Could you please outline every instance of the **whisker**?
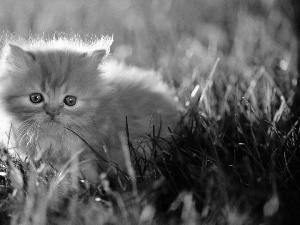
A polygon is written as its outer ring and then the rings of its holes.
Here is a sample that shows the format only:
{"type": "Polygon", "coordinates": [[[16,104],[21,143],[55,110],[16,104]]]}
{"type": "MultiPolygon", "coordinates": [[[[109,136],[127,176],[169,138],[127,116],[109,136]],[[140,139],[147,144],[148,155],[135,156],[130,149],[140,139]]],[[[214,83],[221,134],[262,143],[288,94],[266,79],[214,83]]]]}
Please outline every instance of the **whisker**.
{"type": "Polygon", "coordinates": [[[28,146],[30,139],[31,141],[32,135],[32,128],[34,127],[35,123],[35,121],[34,121],[28,126],[30,127],[25,127],[25,129],[21,132],[23,133],[20,139],[18,138],[19,143],[21,143],[23,141],[24,137],[27,138],[29,137],[30,138],[28,142],[27,140],[26,146],[28,146]],[[24,134],[23,131],[26,131],[24,134]]]}
{"type": "Polygon", "coordinates": [[[28,126],[29,128],[31,124],[34,123],[34,119],[32,118],[30,118],[20,123],[14,128],[17,133],[19,133],[18,137],[16,138],[20,138],[19,137],[24,131],[28,129],[28,126]]]}
{"type": "Polygon", "coordinates": [[[26,123],[32,120],[34,120],[33,117],[31,117],[27,119],[17,124],[18,125],[14,128],[17,129],[24,123],[26,123]]]}
{"type": "Polygon", "coordinates": [[[25,124],[27,125],[22,126],[22,129],[21,127],[17,130],[16,131],[18,134],[17,139],[19,139],[22,135],[26,134],[26,133],[31,125],[29,122],[27,123],[25,124]]]}
{"type": "Polygon", "coordinates": [[[27,143],[27,145],[31,143],[32,139],[36,136],[36,132],[37,122],[34,122],[31,127],[30,130],[31,128],[31,133],[29,139],[27,143]]]}
{"type": "Polygon", "coordinates": [[[27,136],[29,131],[32,124],[28,124],[30,123],[26,124],[21,131],[22,132],[19,132],[17,137],[16,137],[18,142],[21,143],[24,137],[27,136]]]}

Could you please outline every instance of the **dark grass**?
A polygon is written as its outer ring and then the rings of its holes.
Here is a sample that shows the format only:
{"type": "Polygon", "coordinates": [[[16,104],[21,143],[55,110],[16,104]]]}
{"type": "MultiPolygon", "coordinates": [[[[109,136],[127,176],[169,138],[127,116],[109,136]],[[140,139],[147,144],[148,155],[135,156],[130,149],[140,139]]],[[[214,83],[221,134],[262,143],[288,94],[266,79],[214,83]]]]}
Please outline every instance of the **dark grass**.
{"type": "MultiPolygon", "coordinates": [[[[155,67],[176,90],[179,101],[184,107],[185,111],[176,132],[171,131],[173,138],[163,141],[162,137],[154,137],[150,131],[141,146],[148,145],[153,149],[153,156],[150,160],[135,158],[137,150],[132,147],[129,136],[130,124],[127,124],[123,142],[127,144],[124,150],[129,152],[134,159],[131,164],[135,172],[129,169],[128,175],[109,177],[102,175],[99,184],[90,184],[84,180],[76,181],[77,187],[66,194],[57,202],[52,202],[58,187],[52,181],[54,172],[47,174],[40,173],[34,162],[22,163],[10,158],[3,147],[0,170],[0,224],[176,224],[300,224],[300,190],[299,121],[297,112],[293,110],[294,96],[297,91],[296,48],[296,41],[289,18],[288,0],[276,5],[268,1],[246,1],[239,3],[233,0],[226,3],[216,3],[215,8],[204,0],[199,13],[193,6],[185,8],[191,16],[184,20],[175,13],[178,2],[170,3],[174,7],[165,12],[155,8],[156,12],[148,11],[146,5],[141,4],[148,26],[144,33],[136,30],[131,31],[134,37],[129,42],[135,53],[127,58],[127,62],[148,67],[155,67]],[[179,25],[163,31],[151,24],[151,18],[160,13],[170,15],[173,20],[167,21],[179,25]],[[148,46],[150,56],[140,46],[148,46]],[[199,22],[201,32],[195,29],[199,22]],[[39,179],[39,186],[34,181],[39,179]],[[201,18],[194,15],[202,14],[201,18]]],[[[116,32],[116,46],[128,46],[127,34],[116,32]]],[[[122,58],[118,47],[114,47],[117,57],[122,58]]],[[[90,6],[82,6],[82,11],[90,9],[90,6]]],[[[74,29],[78,33],[87,31],[74,29]]],[[[15,32],[25,35],[16,28],[15,32]]],[[[32,32],[40,33],[38,29],[32,32]]]]}
{"type": "MultiPolygon", "coordinates": [[[[226,122],[232,126],[224,128],[225,124],[221,119],[217,121],[200,114],[196,106],[191,106],[183,119],[180,130],[173,142],[169,143],[171,150],[165,153],[160,160],[151,161],[146,167],[152,174],[144,174],[144,170],[138,167],[136,176],[140,178],[137,182],[138,192],[133,191],[132,182],[123,180],[122,187],[112,190],[103,183],[93,187],[82,185],[79,191],[73,195],[66,197],[62,207],[70,207],[70,201],[75,200],[84,205],[76,204],[76,207],[87,207],[92,211],[94,206],[89,205],[95,198],[101,198],[101,205],[114,209],[113,217],[117,217],[110,223],[134,224],[139,223],[141,212],[146,207],[154,206],[155,216],[148,221],[151,224],[197,223],[210,224],[296,224],[299,220],[298,216],[299,204],[299,178],[298,174],[299,162],[295,152],[299,146],[297,126],[292,126],[291,130],[280,131],[269,121],[260,119],[254,115],[257,121],[251,121],[242,114],[245,109],[250,114],[255,114],[249,103],[242,101],[243,111],[237,110],[235,116],[226,118],[226,122]],[[183,217],[184,213],[192,213],[192,217],[183,217]],[[186,209],[188,204],[192,204],[190,208],[186,209]]],[[[7,212],[15,214],[14,204],[20,200],[17,195],[10,195],[12,188],[8,180],[2,180],[2,186],[6,185],[7,189],[2,192],[3,208],[1,220],[5,221],[9,218],[7,212]]],[[[50,220],[54,218],[60,218],[59,222],[70,219],[55,208],[48,211],[50,220]]],[[[150,136],[147,140],[154,146],[158,146],[157,139],[150,136]]],[[[23,191],[20,187],[19,192],[25,191],[23,195],[28,197],[28,191],[26,186],[23,191]]],[[[19,169],[8,167],[9,171],[19,169]]],[[[27,174],[23,179],[29,179],[27,174]]]]}

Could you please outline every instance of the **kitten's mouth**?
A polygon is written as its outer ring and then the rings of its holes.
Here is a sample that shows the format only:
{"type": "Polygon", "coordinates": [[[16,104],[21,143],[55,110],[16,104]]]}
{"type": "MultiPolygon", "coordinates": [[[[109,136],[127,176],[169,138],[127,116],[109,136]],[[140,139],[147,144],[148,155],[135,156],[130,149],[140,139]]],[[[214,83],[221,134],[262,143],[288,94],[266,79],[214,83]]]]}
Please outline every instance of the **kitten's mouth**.
{"type": "Polygon", "coordinates": [[[58,121],[48,120],[44,120],[40,127],[40,130],[43,134],[48,135],[52,135],[56,136],[63,135],[65,131],[64,126],[63,124],[58,121]]]}
{"type": "Polygon", "coordinates": [[[44,123],[49,124],[61,124],[58,120],[50,118],[46,118],[48,119],[44,119],[44,123]]]}
{"type": "Polygon", "coordinates": [[[50,119],[47,119],[43,121],[43,127],[46,129],[59,129],[63,128],[63,124],[59,121],[50,119]]]}

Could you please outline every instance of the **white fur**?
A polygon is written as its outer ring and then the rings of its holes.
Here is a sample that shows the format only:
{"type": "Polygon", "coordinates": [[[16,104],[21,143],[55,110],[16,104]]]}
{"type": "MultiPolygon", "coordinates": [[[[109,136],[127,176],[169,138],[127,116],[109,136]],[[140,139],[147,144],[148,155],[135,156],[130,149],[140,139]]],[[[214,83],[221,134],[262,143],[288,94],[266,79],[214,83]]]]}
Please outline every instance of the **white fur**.
{"type": "MultiPolygon", "coordinates": [[[[128,123],[129,131],[134,147],[138,147],[141,141],[145,138],[147,133],[153,134],[153,125],[157,134],[168,139],[169,133],[168,128],[175,129],[180,116],[180,106],[174,100],[174,92],[161,80],[161,76],[153,71],[147,71],[133,67],[129,67],[113,60],[103,60],[108,51],[109,45],[95,42],[89,44],[74,40],[62,39],[64,40],[38,41],[20,47],[12,45],[6,45],[1,61],[0,94],[3,115],[7,120],[0,125],[7,130],[12,123],[14,143],[21,154],[27,154],[34,158],[39,157],[52,164],[59,169],[74,155],[79,154],[81,161],[89,161],[80,167],[85,176],[92,181],[97,181],[98,165],[105,171],[113,164],[105,162],[110,161],[124,170],[125,164],[120,138],[120,134],[124,135],[126,131],[126,116],[128,123]],[[28,100],[31,93],[40,93],[45,97],[42,103],[34,104],[28,100]],[[52,108],[59,109],[59,113],[52,122],[45,110],[45,104],[52,108]],[[71,107],[64,104],[63,100],[66,95],[77,96],[77,104],[71,107]]],[[[140,150],[141,155],[151,155],[151,148],[146,147],[146,153],[140,150]]]]}

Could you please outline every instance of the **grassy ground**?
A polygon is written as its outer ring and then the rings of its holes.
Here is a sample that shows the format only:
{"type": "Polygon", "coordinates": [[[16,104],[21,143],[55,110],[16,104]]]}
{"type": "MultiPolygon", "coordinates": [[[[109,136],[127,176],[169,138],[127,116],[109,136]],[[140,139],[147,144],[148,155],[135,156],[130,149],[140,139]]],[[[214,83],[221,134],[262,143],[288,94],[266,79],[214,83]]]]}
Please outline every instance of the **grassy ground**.
{"type": "MultiPolygon", "coordinates": [[[[154,68],[163,74],[167,82],[176,89],[179,100],[186,109],[180,125],[180,131],[169,145],[170,150],[162,159],[148,162],[146,166],[150,174],[137,167],[130,180],[122,180],[111,188],[104,176],[101,184],[92,186],[80,180],[80,187],[56,204],[51,201],[57,197],[57,185],[33,166],[13,162],[3,148],[0,169],[0,224],[186,224],[300,224],[300,199],[299,152],[299,121],[290,109],[297,83],[296,58],[296,43],[290,22],[274,1],[223,1],[219,0],[185,1],[174,0],[156,1],[93,1],[40,1],[36,0],[17,2],[5,0],[0,2],[0,29],[15,33],[26,38],[30,35],[52,35],[54,31],[93,35],[114,34],[113,54],[121,60],[146,68],[154,68]]],[[[160,151],[155,138],[149,136],[155,151],[160,151]]]]}

